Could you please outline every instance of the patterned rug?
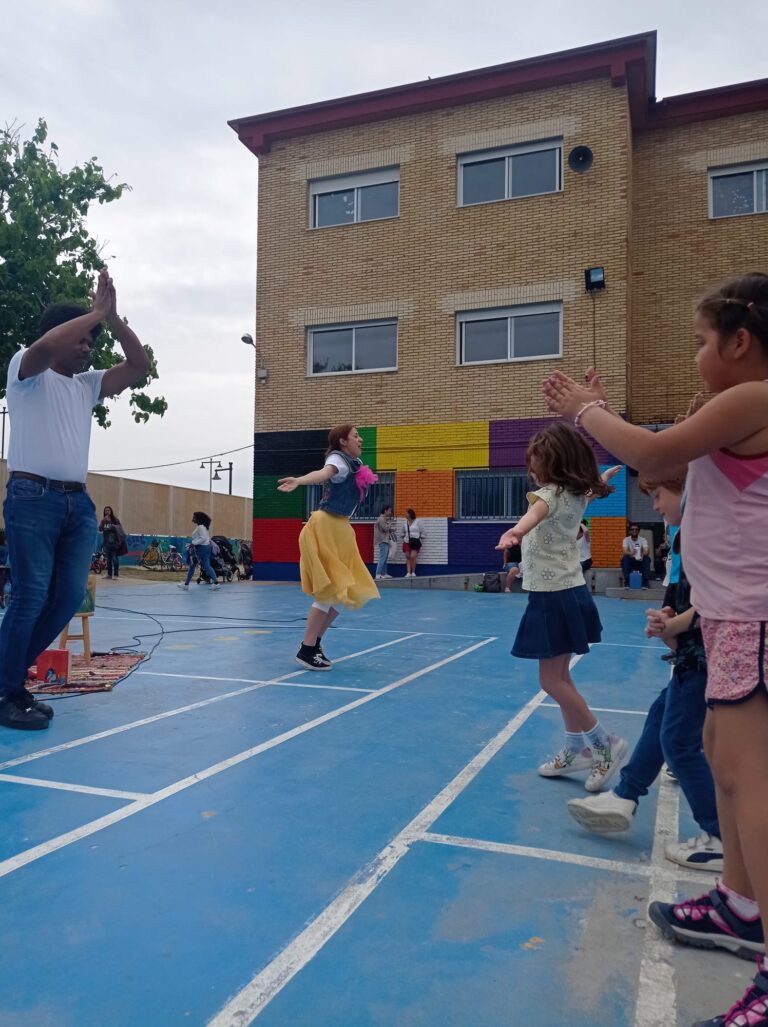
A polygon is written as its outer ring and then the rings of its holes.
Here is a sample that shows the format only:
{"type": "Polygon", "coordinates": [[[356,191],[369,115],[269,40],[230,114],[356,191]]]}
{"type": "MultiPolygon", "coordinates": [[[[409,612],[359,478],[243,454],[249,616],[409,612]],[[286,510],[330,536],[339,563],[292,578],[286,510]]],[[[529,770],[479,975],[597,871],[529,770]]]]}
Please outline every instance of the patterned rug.
{"type": "Polygon", "coordinates": [[[132,654],[92,654],[90,665],[86,664],[82,654],[73,654],[71,658],[71,673],[67,685],[55,685],[40,683],[33,679],[29,679],[26,685],[30,692],[41,694],[65,694],[110,691],[139,663],[147,656],[146,652],[132,654]]]}

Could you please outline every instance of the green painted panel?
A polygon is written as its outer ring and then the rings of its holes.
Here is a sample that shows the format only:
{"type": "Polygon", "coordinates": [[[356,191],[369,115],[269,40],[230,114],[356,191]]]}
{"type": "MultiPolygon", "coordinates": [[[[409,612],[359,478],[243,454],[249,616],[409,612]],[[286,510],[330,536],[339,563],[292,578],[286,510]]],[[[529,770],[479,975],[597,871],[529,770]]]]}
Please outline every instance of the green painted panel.
{"type": "Polygon", "coordinates": [[[277,489],[278,476],[258,475],[254,477],[253,496],[253,517],[258,519],[277,518],[301,518],[305,517],[306,501],[306,487],[301,486],[291,493],[281,493],[277,489]]]}

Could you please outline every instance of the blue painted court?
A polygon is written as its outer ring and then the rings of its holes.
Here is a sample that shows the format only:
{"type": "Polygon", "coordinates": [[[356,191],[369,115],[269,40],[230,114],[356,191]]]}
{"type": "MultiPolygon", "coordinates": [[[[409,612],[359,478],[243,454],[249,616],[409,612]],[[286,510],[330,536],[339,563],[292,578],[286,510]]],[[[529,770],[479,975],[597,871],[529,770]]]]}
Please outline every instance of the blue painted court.
{"type": "MultiPolygon", "coordinates": [[[[582,779],[539,779],[535,766],[560,745],[560,714],[538,690],[534,665],[508,656],[524,596],[390,590],[360,613],[343,616],[324,644],[336,666],[331,674],[310,674],[293,663],[308,603],[296,586],[228,585],[218,593],[153,584],[102,586],[91,630],[96,651],[133,644],[153,656],[111,693],[55,699],[56,716],[50,731],[0,735],[0,799],[4,829],[0,841],[0,1026],[7,1027],[172,1027],[182,1025],[285,1027],[506,1027],[510,1025],[683,1027],[725,1009],[742,991],[753,967],[732,957],[669,945],[644,918],[648,899],[708,891],[715,877],[683,870],[663,858],[664,842],[696,831],[675,784],[664,779],[641,805],[630,835],[589,836],[566,814],[565,800],[584,791],[582,779]]],[[[635,740],[644,713],[669,674],[659,646],[643,638],[644,604],[599,599],[605,641],[574,666],[573,676],[605,724],[635,740]]]]}

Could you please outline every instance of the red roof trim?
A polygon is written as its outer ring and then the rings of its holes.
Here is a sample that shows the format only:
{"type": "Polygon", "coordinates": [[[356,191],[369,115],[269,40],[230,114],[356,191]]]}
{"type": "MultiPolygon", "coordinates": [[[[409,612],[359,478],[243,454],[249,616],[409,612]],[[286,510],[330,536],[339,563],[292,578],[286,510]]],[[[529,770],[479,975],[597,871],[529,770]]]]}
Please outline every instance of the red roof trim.
{"type": "Polygon", "coordinates": [[[402,115],[423,112],[551,86],[609,76],[614,85],[630,84],[633,120],[646,121],[655,81],[655,57],[656,33],[651,32],[548,55],[401,86],[235,120],[229,122],[243,143],[256,154],[268,152],[273,140],[382,120],[402,115]]]}
{"type": "Polygon", "coordinates": [[[724,117],[768,109],[768,79],[754,81],[669,97],[655,104],[652,109],[648,123],[648,127],[678,124],[724,117]]]}

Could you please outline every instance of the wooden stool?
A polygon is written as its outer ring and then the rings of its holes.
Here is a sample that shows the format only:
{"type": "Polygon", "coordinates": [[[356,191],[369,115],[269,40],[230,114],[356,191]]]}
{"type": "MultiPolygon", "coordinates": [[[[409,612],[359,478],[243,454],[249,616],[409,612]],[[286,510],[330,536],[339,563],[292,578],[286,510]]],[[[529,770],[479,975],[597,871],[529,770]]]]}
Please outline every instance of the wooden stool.
{"type": "Polygon", "coordinates": [[[59,640],[59,648],[65,649],[70,641],[82,640],[84,648],[84,658],[86,665],[90,665],[91,659],[90,633],[89,628],[89,620],[92,615],[91,613],[77,614],[73,619],[79,618],[81,622],[81,634],[71,634],[69,630],[69,624],[62,630],[59,640]]]}

